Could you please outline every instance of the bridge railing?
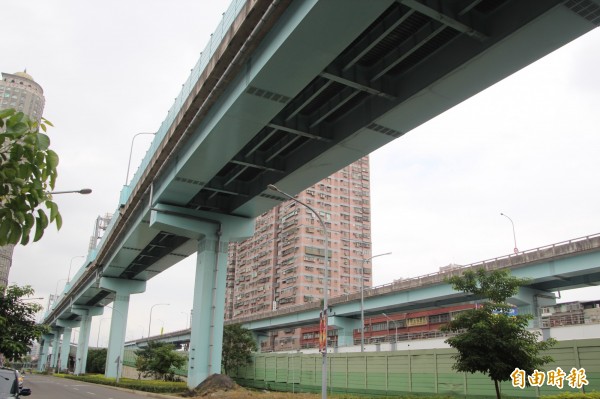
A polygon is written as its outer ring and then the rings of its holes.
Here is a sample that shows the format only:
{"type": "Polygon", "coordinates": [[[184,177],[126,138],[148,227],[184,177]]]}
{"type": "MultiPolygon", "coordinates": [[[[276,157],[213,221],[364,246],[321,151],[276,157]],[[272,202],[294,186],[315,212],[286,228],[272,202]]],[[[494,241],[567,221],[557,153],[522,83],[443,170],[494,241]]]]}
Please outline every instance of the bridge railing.
{"type": "Polygon", "coordinates": [[[246,0],[233,0],[226,12],[222,13],[222,19],[212,34],[204,50],[200,52],[199,58],[188,78],[182,85],[180,92],[175,99],[165,118],[157,132],[150,146],[127,187],[125,187],[121,195],[121,202],[125,203],[128,199],[131,192],[130,188],[135,187],[157,151],[163,139],[173,124],[176,118],[200,77],[218,48],[219,45],[240,12],[246,4],[246,0]]]}
{"type": "MultiPolygon", "coordinates": [[[[588,250],[600,247],[600,233],[577,238],[548,245],[524,251],[517,254],[512,254],[480,261],[466,265],[456,266],[449,270],[436,272],[414,277],[404,279],[369,288],[364,290],[365,296],[382,294],[388,292],[412,288],[421,287],[425,285],[440,283],[453,276],[462,274],[465,270],[483,268],[487,270],[492,270],[509,267],[517,267],[522,265],[552,257],[563,256],[577,252],[588,250]]],[[[343,296],[344,297],[360,297],[360,292],[343,296]]]]}
{"type": "MultiPolygon", "coordinates": [[[[182,85],[180,92],[169,110],[166,117],[161,124],[153,139],[151,144],[129,183],[123,188],[120,194],[120,205],[126,204],[132,192],[132,188],[136,186],[141,178],[144,172],[157,152],[164,138],[174,122],[181,109],[203,72],[206,68],[225,35],[245,5],[247,0],[233,0],[226,12],[223,13],[222,18],[215,30],[211,35],[209,40],[203,51],[201,51],[197,62],[187,79],[182,85]]],[[[94,260],[99,250],[109,236],[117,221],[120,213],[118,209],[114,213],[108,226],[98,246],[90,251],[89,260],[94,260]]]]}

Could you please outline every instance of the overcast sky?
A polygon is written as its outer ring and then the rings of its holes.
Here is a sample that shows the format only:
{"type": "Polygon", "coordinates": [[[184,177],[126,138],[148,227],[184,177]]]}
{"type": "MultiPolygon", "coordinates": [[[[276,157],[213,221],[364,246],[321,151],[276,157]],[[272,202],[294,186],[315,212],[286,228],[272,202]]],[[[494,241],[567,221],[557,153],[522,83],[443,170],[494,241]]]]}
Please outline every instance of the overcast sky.
{"type": "MultiPolygon", "coordinates": [[[[514,221],[518,249],[525,250],[600,232],[600,135],[598,119],[600,99],[600,30],[596,30],[457,106],[371,155],[371,181],[373,253],[393,252],[374,261],[374,285],[383,284],[401,278],[434,272],[451,263],[462,265],[509,254],[514,249],[512,227],[504,212],[514,221]]],[[[39,243],[16,248],[9,282],[32,285],[41,298],[62,290],[72,261],[72,277],[86,256],[96,217],[115,211],[126,174],[132,135],[157,130],[230,1],[226,0],[142,0],[90,2],[75,1],[9,0],[2,3],[0,71],[12,73],[26,69],[43,88],[46,99],[44,116],[57,126],[50,131],[53,148],[60,156],[58,191],[91,187],[94,194],[55,196],[65,223],[59,233],[52,226],[39,243]]],[[[192,302],[195,255],[148,282],[146,293],[131,296],[127,340],[147,335],[150,309],[153,304],[170,303],[153,309],[152,334],[186,327],[192,302]]],[[[89,344],[107,345],[110,308],[94,320],[89,344]]],[[[152,137],[140,136],[135,140],[130,176],[135,171],[152,137]]],[[[600,289],[562,292],[562,300],[600,299],[600,289]]]]}

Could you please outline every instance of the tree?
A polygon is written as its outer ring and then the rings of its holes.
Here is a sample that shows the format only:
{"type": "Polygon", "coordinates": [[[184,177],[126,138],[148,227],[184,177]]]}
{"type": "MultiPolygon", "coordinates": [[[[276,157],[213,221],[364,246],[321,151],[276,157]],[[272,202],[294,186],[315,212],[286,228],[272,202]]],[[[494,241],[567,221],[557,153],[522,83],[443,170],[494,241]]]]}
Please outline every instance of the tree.
{"type": "Polygon", "coordinates": [[[41,124],[31,119],[22,112],[18,112],[13,109],[0,110],[0,246],[20,243],[25,246],[30,240],[30,234],[35,226],[33,241],[38,241],[49,224],[54,222],[59,230],[62,224],[62,219],[56,203],[52,201],[52,197],[49,193],[54,187],[56,181],[59,158],[57,154],[49,148],[51,139],[45,134],[40,132],[40,128],[44,132],[51,123],[43,118],[41,124]],[[42,205],[50,212],[48,216],[42,205]]]}
{"type": "Polygon", "coordinates": [[[511,276],[509,270],[497,270],[489,272],[481,269],[474,271],[467,271],[461,276],[455,276],[447,280],[455,290],[471,293],[485,300],[483,306],[460,313],[455,320],[451,321],[441,330],[458,334],[444,341],[459,352],[454,357],[456,363],[452,366],[456,371],[473,373],[480,372],[489,376],[494,382],[497,398],[500,398],[499,382],[509,380],[512,372],[517,368],[529,373],[552,361],[552,357],[539,355],[540,353],[555,344],[555,340],[538,341],[540,334],[527,330],[528,321],[532,319],[533,315],[510,315],[512,307],[505,301],[517,293],[520,286],[529,281],[511,276]]]}
{"type": "Polygon", "coordinates": [[[152,377],[161,380],[173,380],[175,370],[184,366],[186,362],[186,358],[177,352],[172,344],[161,342],[155,342],[149,341],[147,347],[136,351],[137,358],[136,361],[136,367],[139,372],[143,373],[144,377],[152,377]]]}
{"type": "Polygon", "coordinates": [[[29,286],[20,287],[15,285],[11,285],[5,289],[0,289],[0,354],[2,354],[8,359],[18,359],[27,354],[29,347],[45,333],[49,331],[48,326],[36,324],[35,317],[36,313],[42,309],[41,305],[33,302],[25,302],[26,296],[30,296],[34,294],[34,290],[29,286]]]}
{"type": "Polygon", "coordinates": [[[86,368],[87,372],[91,373],[104,374],[105,372],[106,361],[107,353],[107,348],[102,348],[100,349],[89,349],[87,357],[86,368]]]}
{"type": "Polygon", "coordinates": [[[227,374],[251,362],[251,352],[257,350],[257,346],[250,330],[243,328],[240,324],[224,325],[223,336],[222,359],[222,367],[225,374],[227,374]]]}

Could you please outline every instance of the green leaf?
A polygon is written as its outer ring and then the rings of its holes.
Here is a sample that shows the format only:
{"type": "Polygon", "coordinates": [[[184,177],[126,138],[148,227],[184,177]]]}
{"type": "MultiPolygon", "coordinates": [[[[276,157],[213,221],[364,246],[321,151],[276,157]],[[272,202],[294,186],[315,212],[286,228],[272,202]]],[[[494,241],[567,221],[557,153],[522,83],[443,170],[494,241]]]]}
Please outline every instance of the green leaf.
{"type": "Polygon", "coordinates": [[[19,222],[17,223],[21,224],[21,225],[25,223],[25,215],[23,212],[19,211],[18,211],[14,213],[14,218],[19,222]]]}
{"type": "Polygon", "coordinates": [[[0,238],[5,239],[7,239],[9,234],[10,229],[12,224],[12,220],[7,217],[3,218],[2,222],[0,224],[0,238]]]}
{"type": "Polygon", "coordinates": [[[46,229],[48,225],[48,219],[46,214],[43,210],[39,209],[38,209],[37,213],[38,213],[37,223],[40,223],[42,228],[42,229],[46,229]]]}
{"type": "Polygon", "coordinates": [[[35,222],[34,216],[32,214],[28,213],[26,214],[25,215],[25,221],[24,226],[29,228],[29,230],[32,228],[35,222]]]}
{"type": "Polygon", "coordinates": [[[50,138],[46,135],[42,133],[37,133],[36,136],[38,147],[40,150],[44,151],[49,148],[50,144],[50,138]]]}
{"type": "Polygon", "coordinates": [[[8,242],[14,244],[18,243],[21,236],[22,231],[21,227],[18,223],[13,221],[8,239],[8,242]]]}
{"type": "Polygon", "coordinates": [[[62,217],[59,212],[59,214],[56,215],[56,221],[55,221],[57,228],[57,230],[60,230],[62,226],[62,217]]]}
{"type": "Polygon", "coordinates": [[[26,123],[18,122],[13,125],[8,127],[7,132],[15,134],[23,134],[27,132],[28,130],[28,126],[26,123]]]}
{"type": "Polygon", "coordinates": [[[5,119],[16,113],[16,110],[13,108],[10,108],[6,109],[0,110],[0,119],[5,119]]]}
{"type": "Polygon", "coordinates": [[[36,228],[34,237],[33,241],[36,242],[40,240],[42,238],[44,230],[40,221],[40,218],[36,218],[36,228]]]}
{"type": "Polygon", "coordinates": [[[15,112],[17,113],[13,113],[8,119],[6,123],[9,128],[21,122],[25,116],[23,112],[15,112]]]}
{"type": "Polygon", "coordinates": [[[53,127],[55,126],[48,120],[42,117],[41,119],[43,123],[43,124],[53,127]]]}
{"type": "Polygon", "coordinates": [[[29,228],[24,230],[22,233],[22,237],[20,243],[22,245],[27,245],[29,242],[30,236],[29,236],[31,228],[30,226],[29,228]]]}
{"type": "Polygon", "coordinates": [[[46,207],[50,210],[50,222],[53,222],[58,212],[58,208],[57,204],[52,201],[49,200],[45,202],[46,207]]]}
{"type": "Polygon", "coordinates": [[[48,167],[52,169],[56,169],[59,163],[59,158],[57,154],[53,151],[48,149],[46,157],[46,161],[48,165],[48,167]]]}

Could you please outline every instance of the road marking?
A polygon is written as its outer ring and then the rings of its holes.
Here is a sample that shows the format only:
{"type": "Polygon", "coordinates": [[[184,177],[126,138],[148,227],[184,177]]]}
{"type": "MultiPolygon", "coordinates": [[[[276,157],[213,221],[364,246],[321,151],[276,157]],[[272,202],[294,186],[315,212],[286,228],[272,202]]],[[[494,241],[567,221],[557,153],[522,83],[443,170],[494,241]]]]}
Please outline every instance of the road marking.
{"type": "Polygon", "coordinates": [[[85,392],[88,394],[93,395],[97,395],[95,393],[91,392],[85,392]]]}

